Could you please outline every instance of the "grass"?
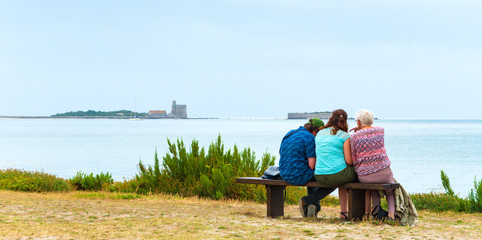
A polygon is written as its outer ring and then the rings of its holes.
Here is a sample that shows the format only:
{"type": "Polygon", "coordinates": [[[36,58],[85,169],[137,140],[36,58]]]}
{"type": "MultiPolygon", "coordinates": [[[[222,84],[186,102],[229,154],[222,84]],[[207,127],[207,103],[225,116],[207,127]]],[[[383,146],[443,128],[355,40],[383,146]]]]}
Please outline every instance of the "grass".
{"type": "Polygon", "coordinates": [[[248,201],[220,200],[208,200],[195,197],[186,198],[165,194],[141,196],[131,198],[119,193],[102,192],[32,193],[8,191],[0,191],[0,235],[2,239],[316,239],[323,238],[358,239],[373,238],[396,239],[480,239],[482,230],[482,214],[478,213],[471,214],[448,212],[438,213],[421,210],[419,222],[416,227],[404,227],[369,221],[349,223],[337,219],[339,211],[338,207],[324,206],[318,219],[304,219],[299,216],[299,211],[296,205],[286,205],[284,217],[272,219],[266,217],[266,205],[248,201]]]}
{"type": "Polygon", "coordinates": [[[143,196],[138,194],[122,193],[106,193],[108,194],[101,192],[80,192],[76,195],[78,198],[91,199],[135,199],[140,198],[143,196]]]}

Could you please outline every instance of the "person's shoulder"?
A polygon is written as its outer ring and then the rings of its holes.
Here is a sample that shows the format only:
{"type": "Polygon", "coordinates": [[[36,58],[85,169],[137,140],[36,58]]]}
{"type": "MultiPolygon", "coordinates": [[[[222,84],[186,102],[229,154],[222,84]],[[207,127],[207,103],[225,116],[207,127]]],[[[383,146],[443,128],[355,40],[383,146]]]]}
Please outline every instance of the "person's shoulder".
{"type": "Polygon", "coordinates": [[[351,139],[352,138],[356,137],[360,135],[360,131],[357,131],[350,134],[351,139]]]}
{"type": "Polygon", "coordinates": [[[343,139],[345,140],[349,138],[350,138],[350,134],[347,133],[347,132],[340,130],[339,130],[337,135],[343,139]]]}
{"type": "Polygon", "coordinates": [[[321,132],[326,132],[331,131],[332,127],[328,127],[324,128],[318,131],[321,132]]]}
{"type": "Polygon", "coordinates": [[[325,135],[331,135],[331,129],[333,128],[329,127],[327,128],[325,128],[318,131],[317,136],[320,135],[320,136],[325,135]]]}
{"type": "Polygon", "coordinates": [[[301,126],[302,127],[300,127],[297,129],[294,130],[298,132],[295,133],[297,134],[305,135],[310,134],[312,133],[309,133],[307,129],[301,126]]]}
{"type": "Polygon", "coordinates": [[[309,135],[314,136],[303,127],[301,126],[300,128],[291,130],[291,131],[287,133],[287,135],[291,133],[293,134],[291,135],[300,136],[311,136],[309,135]]]}
{"type": "Polygon", "coordinates": [[[384,128],[382,127],[376,126],[372,128],[374,132],[384,133],[384,128]]]}

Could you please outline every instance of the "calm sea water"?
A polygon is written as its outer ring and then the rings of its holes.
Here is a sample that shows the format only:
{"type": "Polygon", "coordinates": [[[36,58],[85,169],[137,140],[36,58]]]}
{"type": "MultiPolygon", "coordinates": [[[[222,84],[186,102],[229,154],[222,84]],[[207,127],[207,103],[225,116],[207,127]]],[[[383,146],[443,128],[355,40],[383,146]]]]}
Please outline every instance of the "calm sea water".
{"type": "MultiPolygon", "coordinates": [[[[279,158],[278,152],[280,140],[287,131],[302,126],[305,120],[265,119],[199,119],[177,120],[148,120],[136,121],[128,120],[46,119],[0,119],[0,165],[1,169],[12,168],[42,171],[66,178],[72,177],[79,171],[90,173],[110,172],[116,180],[132,178],[138,172],[137,164],[141,159],[144,163],[153,164],[155,149],[163,157],[167,151],[167,140],[183,139],[188,147],[194,138],[206,147],[221,134],[226,150],[236,145],[241,148],[250,147],[259,157],[266,151],[279,158]]],[[[482,120],[378,120],[374,125],[385,127],[385,143],[395,177],[409,193],[420,192],[441,191],[440,169],[448,174],[454,191],[461,196],[466,196],[471,189],[476,175],[478,180],[482,177],[482,120]]],[[[349,126],[354,126],[353,119],[349,126]]]]}

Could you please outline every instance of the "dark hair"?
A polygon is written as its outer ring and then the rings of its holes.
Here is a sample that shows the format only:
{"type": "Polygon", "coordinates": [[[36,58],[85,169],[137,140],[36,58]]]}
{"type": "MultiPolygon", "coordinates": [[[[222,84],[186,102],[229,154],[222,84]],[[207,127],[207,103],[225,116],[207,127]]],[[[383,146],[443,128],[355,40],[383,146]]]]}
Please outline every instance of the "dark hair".
{"type": "Polygon", "coordinates": [[[311,124],[311,118],[310,121],[308,123],[304,124],[304,128],[308,130],[311,134],[314,131],[318,132],[319,131],[319,127],[315,127],[317,126],[311,124]]]}
{"type": "Polygon", "coordinates": [[[331,133],[332,135],[336,135],[337,131],[340,130],[347,132],[348,132],[347,115],[347,113],[342,109],[338,109],[334,111],[333,111],[331,116],[328,121],[326,125],[320,128],[320,130],[323,129],[327,128],[332,127],[331,133]]]}

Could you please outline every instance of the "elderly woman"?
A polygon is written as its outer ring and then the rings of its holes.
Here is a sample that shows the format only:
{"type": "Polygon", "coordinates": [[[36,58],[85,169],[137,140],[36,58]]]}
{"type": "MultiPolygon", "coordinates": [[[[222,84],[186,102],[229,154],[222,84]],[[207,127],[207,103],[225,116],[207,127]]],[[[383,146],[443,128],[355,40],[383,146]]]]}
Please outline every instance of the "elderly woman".
{"type": "MultiPolygon", "coordinates": [[[[343,109],[339,109],[332,112],[332,114],[325,126],[320,128],[315,138],[316,152],[315,177],[316,181],[319,183],[329,187],[337,187],[349,182],[357,182],[356,174],[354,171],[350,150],[350,136],[348,133],[347,114],[343,109]]],[[[340,214],[340,218],[344,219],[348,218],[347,214],[348,196],[346,188],[339,188],[339,198],[341,211],[340,214]]]]}
{"type": "MultiPolygon", "coordinates": [[[[387,155],[384,144],[384,129],[380,127],[372,127],[374,117],[373,113],[364,109],[358,111],[355,116],[357,127],[353,129],[356,132],[351,135],[350,140],[352,158],[358,178],[361,183],[395,183],[390,166],[390,161],[387,155]]],[[[378,191],[371,191],[371,199],[374,207],[372,211],[370,205],[370,201],[366,201],[365,214],[372,212],[372,215],[376,215],[380,209],[380,196],[378,191]]],[[[394,220],[395,206],[395,199],[393,190],[386,190],[388,209],[388,217],[394,220]]]]}

